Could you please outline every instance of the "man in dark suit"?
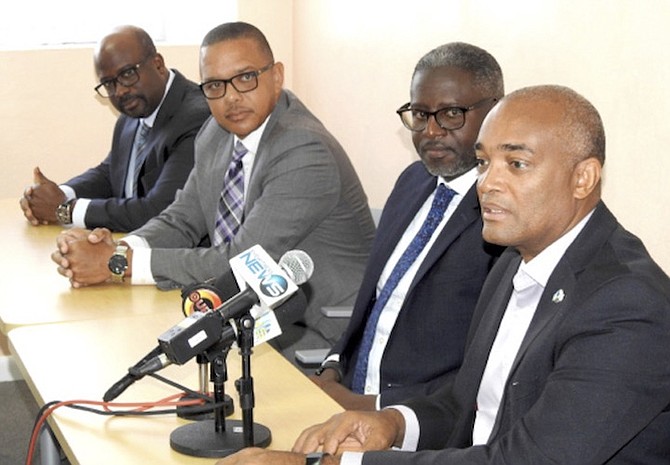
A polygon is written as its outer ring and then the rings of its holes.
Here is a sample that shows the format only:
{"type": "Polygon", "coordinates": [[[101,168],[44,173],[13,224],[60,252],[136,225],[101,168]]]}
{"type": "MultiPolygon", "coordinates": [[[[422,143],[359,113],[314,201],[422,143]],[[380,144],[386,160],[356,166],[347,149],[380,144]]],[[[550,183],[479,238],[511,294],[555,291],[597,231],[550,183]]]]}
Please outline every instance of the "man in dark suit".
{"type": "Polygon", "coordinates": [[[482,284],[501,248],[484,243],[481,235],[482,223],[474,184],[476,179],[474,144],[481,122],[497,99],[504,95],[503,73],[494,57],[484,50],[469,44],[456,42],[443,45],[424,55],[416,65],[410,85],[410,102],[398,111],[405,126],[411,131],[414,145],[421,159],[408,167],[400,176],[384,207],[363,280],[347,330],[312,379],[347,409],[370,409],[395,403],[421,393],[429,394],[451,380],[461,365],[468,327],[482,284]],[[428,214],[439,185],[446,185],[455,192],[430,241],[399,282],[374,327],[367,329],[375,342],[366,363],[358,361],[365,355],[365,331],[384,288],[401,256],[416,235],[428,214]],[[356,368],[364,364],[357,387],[356,368]],[[434,345],[436,340],[442,341],[439,348],[434,345]]]}
{"type": "Polygon", "coordinates": [[[99,165],[68,181],[60,188],[36,167],[34,172],[35,184],[26,189],[20,203],[26,217],[34,225],[53,223],[83,227],[106,227],[115,231],[128,231],[138,228],[159,213],[173,201],[177,190],[183,186],[193,165],[194,139],[199,129],[210,114],[206,102],[196,84],[188,80],[178,71],[168,69],[150,37],[144,30],[131,26],[121,26],[103,38],[95,49],[94,64],[100,83],[95,90],[103,97],[108,98],[114,107],[121,113],[115,125],[110,153],[99,165]]]}
{"type": "Polygon", "coordinates": [[[259,243],[276,261],[288,250],[302,249],[314,260],[314,274],[303,287],[309,296],[308,308],[303,320],[283,329],[284,333],[275,343],[292,360],[293,350],[330,347],[341,335],[347,323],[324,318],[319,309],[323,306],[352,304],[360,282],[374,233],[374,225],[363,188],[343,148],[296,96],[283,88],[283,64],[275,61],[270,47],[261,31],[248,23],[225,23],[213,29],[204,37],[200,59],[201,86],[210,106],[213,117],[205,123],[196,141],[195,166],[184,187],[166,210],[119,243],[113,242],[108,230],[71,230],[60,236],[53,258],[75,287],[131,277],[133,284],[184,285],[206,281],[230,271],[229,259],[259,243]],[[118,262],[122,255],[125,266],[111,273],[106,263],[118,262]],[[234,228],[221,231],[223,217],[237,221],[234,228]],[[204,239],[211,239],[212,247],[198,247],[204,239]],[[239,196],[233,202],[230,188],[235,188],[239,196]]]}
{"type": "MultiPolygon", "coordinates": [[[[601,171],[605,158],[605,135],[599,114],[589,102],[574,91],[560,86],[540,86],[521,89],[504,98],[488,115],[481,128],[476,147],[479,169],[478,188],[486,241],[511,246],[497,262],[486,281],[470,329],[465,359],[452,388],[448,386],[429,397],[422,396],[378,412],[346,412],[304,432],[293,449],[308,452],[321,447],[327,453],[336,453],[338,447],[368,451],[361,455],[349,453],[321,458],[321,464],[563,464],[567,465],[632,464],[668,464],[670,447],[670,279],[652,259],[639,239],[623,228],[601,200],[601,171]],[[393,446],[418,452],[381,451],[393,446]]],[[[219,464],[246,463],[305,464],[305,455],[250,449],[219,464]]]]}

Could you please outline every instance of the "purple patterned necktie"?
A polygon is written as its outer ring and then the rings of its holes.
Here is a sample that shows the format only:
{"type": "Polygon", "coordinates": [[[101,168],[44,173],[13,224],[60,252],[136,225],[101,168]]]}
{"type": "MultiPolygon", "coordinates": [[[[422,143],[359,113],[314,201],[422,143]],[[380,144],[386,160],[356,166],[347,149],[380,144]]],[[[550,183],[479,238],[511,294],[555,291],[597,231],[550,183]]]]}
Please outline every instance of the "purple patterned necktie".
{"type": "Polygon", "coordinates": [[[238,141],[233,151],[233,156],[228,169],[224,177],[224,186],[219,201],[213,241],[214,246],[231,241],[241,224],[243,215],[244,203],[244,173],[242,159],[248,151],[244,146],[241,141],[238,141]]]}
{"type": "Polygon", "coordinates": [[[398,261],[383,287],[368,317],[361,342],[355,367],[352,383],[352,391],[360,394],[364,394],[369,357],[378,321],[384,307],[401,279],[429,241],[435,230],[442,220],[445,212],[455,193],[455,192],[445,185],[441,183],[437,189],[429,212],[419,231],[398,261]]]}

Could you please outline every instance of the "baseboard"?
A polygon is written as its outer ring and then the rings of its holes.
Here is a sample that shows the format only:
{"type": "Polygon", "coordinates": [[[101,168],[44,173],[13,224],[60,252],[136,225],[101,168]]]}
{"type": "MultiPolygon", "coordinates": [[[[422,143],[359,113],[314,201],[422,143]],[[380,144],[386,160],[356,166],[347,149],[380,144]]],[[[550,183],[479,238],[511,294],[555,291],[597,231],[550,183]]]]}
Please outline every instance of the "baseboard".
{"type": "Polygon", "coordinates": [[[14,361],[13,357],[10,355],[5,356],[0,356],[0,382],[21,380],[22,376],[19,369],[14,361]]]}

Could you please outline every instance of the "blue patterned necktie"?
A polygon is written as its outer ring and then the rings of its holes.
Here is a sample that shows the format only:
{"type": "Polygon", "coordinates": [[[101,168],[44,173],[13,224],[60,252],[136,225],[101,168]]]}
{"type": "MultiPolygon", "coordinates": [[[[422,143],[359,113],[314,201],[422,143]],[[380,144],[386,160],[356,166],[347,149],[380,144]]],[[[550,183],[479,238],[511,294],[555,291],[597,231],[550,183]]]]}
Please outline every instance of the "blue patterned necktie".
{"type": "Polygon", "coordinates": [[[366,323],[352,380],[352,391],[360,394],[364,393],[369,356],[379,318],[391,295],[401,279],[429,241],[435,230],[442,220],[445,212],[455,193],[444,184],[440,184],[437,189],[429,212],[419,231],[398,261],[383,287],[373,307],[366,323]]]}
{"type": "Polygon", "coordinates": [[[233,151],[233,156],[228,169],[224,177],[224,186],[219,201],[213,241],[214,246],[231,241],[241,225],[243,215],[244,203],[244,174],[242,158],[249,152],[239,140],[233,151]]]}
{"type": "Polygon", "coordinates": [[[146,153],[142,152],[146,142],[146,138],[151,128],[143,122],[140,122],[137,129],[133,145],[133,153],[131,157],[131,162],[134,168],[132,179],[132,197],[137,197],[137,189],[139,181],[139,175],[142,166],[146,158],[146,153]]]}

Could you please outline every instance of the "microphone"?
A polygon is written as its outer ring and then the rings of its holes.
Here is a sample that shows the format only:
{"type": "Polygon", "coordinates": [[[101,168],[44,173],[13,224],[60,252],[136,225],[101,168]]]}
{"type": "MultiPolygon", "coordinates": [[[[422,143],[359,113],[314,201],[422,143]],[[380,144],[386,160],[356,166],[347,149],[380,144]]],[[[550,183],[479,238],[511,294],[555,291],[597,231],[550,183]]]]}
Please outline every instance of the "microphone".
{"type": "MultiPolygon", "coordinates": [[[[142,364],[138,364],[129,369],[130,374],[138,379],[146,374],[153,373],[173,363],[180,365],[184,364],[194,356],[215,346],[228,346],[237,341],[237,329],[225,319],[221,310],[203,313],[195,313],[158,337],[160,353],[148,359],[142,364]],[[194,338],[200,342],[195,346],[191,345],[194,338]]],[[[280,326],[291,324],[299,319],[304,313],[307,307],[307,298],[302,289],[298,289],[296,293],[274,310],[275,315],[280,326]]],[[[249,311],[249,306],[236,305],[236,316],[232,316],[231,319],[239,318],[249,311]]]]}
{"type": "Polygon", "coordinates": [[[162,354],[162,350],[159,345],[153,349],[132,367],[128,370],[129,372],[107,390],[103,396],[103,402],[109,402],[116,398],[126,390],[131,385],[136,381],[140,379],[145,375],[141,374],[136,374],[134,370],[138,369],[154,358],[162,354]]]}
{"type": "MultiPolygon", "coordinates": [[[[133,367],[128,371],[135,376],[140,376],[157,371],[172,363],[180,365],[217,344],[230,345],[237,341],[237,330],[228,320],[235,320],[249,312],[251,308],[259,303],[263,306],[276,309],[273,315],[280,322],[270,321],[261,329],[266,341],[270,337],[272,328],[292,323],[301,317],[307,307],[307,299],[304,292],[296,286],[303,284],[310,278],[314,268],[313,262],[307,253],[298,249],[284,253],[278,266],[260,246],[256,245],[230,260],[232,272],[242,277],[249,286],[211,312],[194,312],[181,322],[159,336],[158,341],[162,353],[153,357],[142,365],[133,367]]],[[[218,282],[228,282],[227,274],[221,277],[218,282]]],[[[259,317],[264,319],[267,313],[259,317]]]]}
{"type": "Polygon", "coordinates": [[[213,278],[202,283],[191,284],[183,289],[181,293],[182,301],[182,311],[184,316],[188,316],[195,312],[206,312],[219,307],[227,300],[235,296],[240,290],[233,273],[229,271],[215,280],[213,278]]]}

